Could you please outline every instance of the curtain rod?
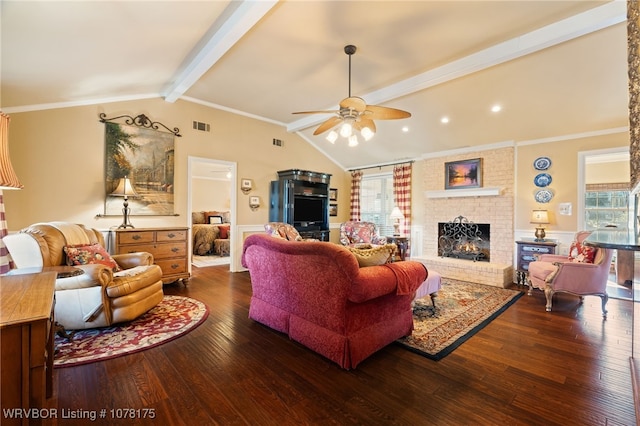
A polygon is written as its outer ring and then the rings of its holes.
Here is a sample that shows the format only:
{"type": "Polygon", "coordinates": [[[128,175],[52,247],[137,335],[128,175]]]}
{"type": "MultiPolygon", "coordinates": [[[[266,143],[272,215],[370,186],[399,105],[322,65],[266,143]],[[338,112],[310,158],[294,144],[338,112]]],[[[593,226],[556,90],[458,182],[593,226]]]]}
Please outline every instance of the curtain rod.
{"type": "Polygon", "coordinates": [[[409,164],[415,162],[415,160],[409,160],[411,161],[406,161],[391,163],[386,163],[378,165],[371,166],[359,168],[348,169],[348,171],[356,171],[369,169],[380,168],[388,166],[392,166],[400,164],[409,164]]]}

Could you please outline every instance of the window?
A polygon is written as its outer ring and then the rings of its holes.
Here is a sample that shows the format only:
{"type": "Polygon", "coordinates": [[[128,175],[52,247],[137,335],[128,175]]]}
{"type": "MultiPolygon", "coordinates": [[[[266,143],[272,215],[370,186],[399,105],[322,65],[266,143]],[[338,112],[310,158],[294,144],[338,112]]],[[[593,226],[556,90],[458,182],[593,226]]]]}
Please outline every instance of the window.
{"type": "Polygon", "coordinates": [[[634,201],[633,197],[630,197],[630,191],[627,189],[616,188],[615,185],[588,185],[585,195],[585,224],[586,230],[590,230],[601,229],[607,226],[614,226],[622,230],[633,229],[634,225],[633,221],[634,201]]]}
{"type": "Polygon", "coordinates": [[[394,206],[393,187],[393,177],[392,173],[387,173],[383,174],[366,175],[362,177],[360,198],[361,208],[361,220],[376,223],[380,236],[393,235],[393,222],[389,217],[394,206]]]}

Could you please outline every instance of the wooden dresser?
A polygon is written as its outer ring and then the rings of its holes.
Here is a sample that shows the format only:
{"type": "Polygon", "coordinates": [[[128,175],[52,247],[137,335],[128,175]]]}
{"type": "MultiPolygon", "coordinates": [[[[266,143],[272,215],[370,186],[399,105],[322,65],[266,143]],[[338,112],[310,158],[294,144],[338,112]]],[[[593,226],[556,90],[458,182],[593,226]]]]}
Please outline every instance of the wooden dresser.
{"type": "Polygon", "coordinates": [[[188,265],[188,227],[173,227],[171,228],[156,228],[120,229],[116,230],[115,254],[122,254],[136,252],[150,252],[154,257],[154,263],[161,267],[163,274],[162,279],[164,283],[170,283],[179,280],[185,281],[189,278],[188,265]]]}
{"type": "MultiPolygon", "coordinates": [[[[0,396],[2,409],[19,408],[45,408],[45,399],[52,395],[53,387],[54,323],[55,286],[56,272],[45,272],[36,274],[14,275],[0,275],[0,396]]],[[[20,424],[22,419],[9,419],[3,417],[0,423],[5,424],[20,424]]]]}

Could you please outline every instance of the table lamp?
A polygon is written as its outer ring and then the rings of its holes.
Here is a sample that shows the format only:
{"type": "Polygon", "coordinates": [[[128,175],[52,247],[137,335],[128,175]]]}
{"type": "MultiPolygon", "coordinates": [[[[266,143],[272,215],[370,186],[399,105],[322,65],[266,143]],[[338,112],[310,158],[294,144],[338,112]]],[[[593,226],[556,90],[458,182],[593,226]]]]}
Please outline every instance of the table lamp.
{"type": "Polygon", "coordinates": [[[124,197],[123,209],[122,210],[124,218],[123,219],[123,223],[117,228],[135,228],[129,221],[130,208],[128,206],[128,197],[131,196],[135,197],[138,196],[129,178],[125,176],[125,177],[120,179],[116,188],[110,195],[120,197],[124,197]]]}
{"type": "Polygon", "coordinates": [[[532,213],[530,223],[537,224],[535,235],[536,239],[534,240],[537,242],[544,242],[545,235],[545,231],[543,226],[540,225],[550,224],[547,210],[533,210],[532,213]]]}
{"type": "Polygon", "coordinates": [[[400,221],[405,219],[399,207],[395,206],[392,210],[390,217],[394,221],[393,225],[394,229],[394,233],[393,236],[400,236],[400,221]]]}

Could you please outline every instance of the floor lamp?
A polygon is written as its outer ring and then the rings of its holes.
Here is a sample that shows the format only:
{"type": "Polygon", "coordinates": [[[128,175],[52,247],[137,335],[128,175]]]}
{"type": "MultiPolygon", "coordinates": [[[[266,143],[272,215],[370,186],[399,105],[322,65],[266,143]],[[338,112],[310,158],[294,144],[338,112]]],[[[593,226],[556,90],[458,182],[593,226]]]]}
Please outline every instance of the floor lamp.
{"type": "Polygon", "coordinates": [[[128,197],[131,196],[136,197],[138,195],[133,187],[129,178],[125,176],[125,177],[120,179],[116,188],[110,195],[120,197],[124,197],[123,208],[122,210],[123,214],[123,223],[117,229],[126,228],[135,228],[129,221],[130,209],[128,206],[128,197]]]}

